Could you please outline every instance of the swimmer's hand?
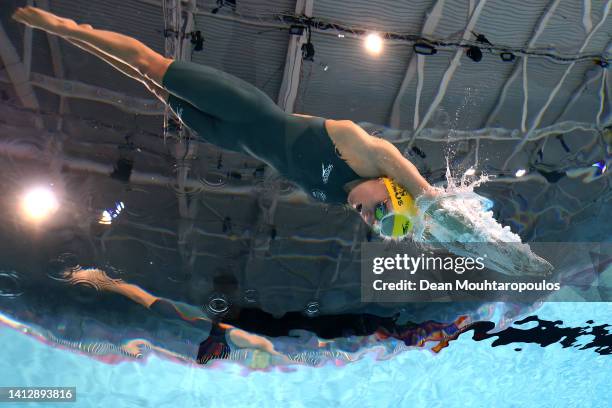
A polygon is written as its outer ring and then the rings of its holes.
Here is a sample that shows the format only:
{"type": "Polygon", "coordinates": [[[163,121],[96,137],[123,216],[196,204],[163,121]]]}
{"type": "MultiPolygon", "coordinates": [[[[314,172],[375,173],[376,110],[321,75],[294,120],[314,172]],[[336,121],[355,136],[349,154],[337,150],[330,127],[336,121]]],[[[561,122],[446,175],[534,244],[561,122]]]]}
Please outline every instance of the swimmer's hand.
{"type": "Polygon", "coordinates": [[[444,193],[445,191],[443,188],[431,186],[427,189],[422,192],[419,196],[415,197],[416,198],[422,197],[424,199],[434,199],[444,193]]]}

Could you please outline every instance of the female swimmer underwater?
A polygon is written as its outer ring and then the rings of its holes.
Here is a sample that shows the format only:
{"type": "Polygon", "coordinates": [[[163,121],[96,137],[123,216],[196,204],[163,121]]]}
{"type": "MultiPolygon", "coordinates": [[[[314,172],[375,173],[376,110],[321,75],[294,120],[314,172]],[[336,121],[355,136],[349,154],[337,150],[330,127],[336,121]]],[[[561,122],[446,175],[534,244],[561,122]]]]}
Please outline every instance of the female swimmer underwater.
{"type": "Polygon", "coordinates": [[[347,203],[359,212],[365,222],[386,236],[403,236],[412,227],[410,217],[416,211],[412,199],[423,194],[435,194],[435,190],[421,175],[413,164],[402,155],[396,147],[386,140],[371,136],[358,125],[349,120],[336,120],[285,113],[264,93],[255,87],[231,75],[203,65],[164,57],[133,38],[113,32],[99,30],[33,7],[24,7],[17,10],[12,17],[17,21],[59,36],[102,59],[123,73],[139,81],[171,108],[184,124],[207,141],[225,149],[247,153],[269,164],[285,177],[295,182],[316,199],[328,203],[347,203]]]}

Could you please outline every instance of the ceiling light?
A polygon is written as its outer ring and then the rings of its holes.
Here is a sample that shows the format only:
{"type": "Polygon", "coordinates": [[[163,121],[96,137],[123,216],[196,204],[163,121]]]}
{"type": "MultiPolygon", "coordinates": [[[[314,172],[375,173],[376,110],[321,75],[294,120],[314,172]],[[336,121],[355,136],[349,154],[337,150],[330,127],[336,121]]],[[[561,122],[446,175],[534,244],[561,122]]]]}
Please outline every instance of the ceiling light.
{"type": "Polygon", "coordinates": [[[124,202],[118,201],[120,202],[115,203],[115,207],[102,211],[102,215],[98,221],[101,224],[106,225],[110,225],[112,222],[112,220],[118,217],[125,207],[124,202]]]}
{"type": "Polygon", "coordinates": [[[476,170],[474,168],[470,168],[466,170],[465,175],[467,176],[471,176],[475,174],[476,170]]]}
{"type": "Polygon", "coordinates": [[[516,171],[515,176],[517,177],[521,177],[525,175],[526,174],[526,170],[524,169],[520,169],[516,171]]]}
{"type": "Polygon", "coordinates": [[[592,167],[595,167],[599,169],[599,173],[600,175],[606,172],[607,168],[606,162],[602,161],[599,161],[593,164],[592,163],[592,167]]]}
{"type": "Polygon", "coordinates": [[[364,43],[366,50],[372,54],[378,54],[382,51],[383,45],[383,40],[379,34],[375,33],[370,33],[365,39],[364,43]]]}
{"type": "Polygon", "coordinates": [[[57,211],[59,205],[56,197],[52,190],[44,187],[37,187],[27,192],[22,199],[22,209],[25,216],[32,221],[41,221],[47,218],[57,211]]]}

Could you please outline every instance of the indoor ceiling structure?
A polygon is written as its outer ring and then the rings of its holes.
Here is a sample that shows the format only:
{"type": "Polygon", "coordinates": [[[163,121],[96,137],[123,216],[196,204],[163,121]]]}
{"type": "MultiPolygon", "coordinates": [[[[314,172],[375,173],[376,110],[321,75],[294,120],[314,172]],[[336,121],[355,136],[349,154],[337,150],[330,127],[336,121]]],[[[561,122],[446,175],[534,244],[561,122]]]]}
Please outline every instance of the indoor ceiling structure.
{"type": "MultiPolygon", "coordinates": [[[[131,35],[157,51],[221,69],[261,88],[286,111],[354,121],[396,144],[432,182],[444,182],[448,159],[452,172],[459,175],[469,169],[497,176],[478,190],[494,200],[496,217],[527,241],[571,239],[572,229],[609,211],[611,193],[608,167],[612,151],[612,87],[608,64],[612,51],[611,0],[514,0],[238,0],[230,1],[122,0],[35,0],[29,3],[94,27],[131,35]],[[375,56],[364,49],[364,39],[374,32],[384,39],[382,52],[375,56]]],[[[310,306],[313,313],[336,313],[359,309],[360,243],[373,237],[357,216],[343,207],[326,207],[310,201],[256,159],[216,148],[202,140],[179,138],[164,123],[165,108],[141,85],[92,56],[58,38],[23,27],[10,19],[11,12],[26,1],[6,0],[0,11],[0,143],[3,201],[3,268],[21,271],[25,281],[43,276],[51,259],[104,267],[157,294],[203,305],[215,290],[215,277],[231,275],[239,287],[231,302],[254,304],[276,315],[310,306]],[[52,183],[62,196],[62,208],[42,231],[15,221],[14,197],[33,182],[52,183]]],[[[592,240],[604,240],[605,229],[589,229],[592,240]]]]}

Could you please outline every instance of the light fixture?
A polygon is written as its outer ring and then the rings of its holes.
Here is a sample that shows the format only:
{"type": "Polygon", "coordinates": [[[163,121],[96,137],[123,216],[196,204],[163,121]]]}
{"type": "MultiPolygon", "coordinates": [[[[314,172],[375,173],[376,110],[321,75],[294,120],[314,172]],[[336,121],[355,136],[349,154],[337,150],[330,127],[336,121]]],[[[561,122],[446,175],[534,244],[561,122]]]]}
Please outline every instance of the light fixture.
{"type": "Polygon", "coordinates": [[[308,61],[314,61],[314,57],[315,53],[314,45],[310,42],[309,42],[302,44],[302,54],[303,60],[308,61]]]}
{"type": "Polygon", "coordinates": [[[129,182],[133,167],[134,163],[132,159],[122,157],[119,158],[114,167],[113,171],[110,176],[115,179],[125,182],[129,182]]]}
{"type": "Polygon", "coordinates": [[[472,34],[476,37],[476,41],[481,43],[493,46],[493,44],[486,38],[484,34],[479,34],[473,31],[472,30],[472,34]]]}
{"type": "Polygon", "coordinates": [[[466,54],[468,58],[472,59],[475,62],[480,62],[482,59],[482,52],[479,47],[475,46],[470,46],[467,50],[466,54]]]}
{"type": "Polygon", "coordinates": [[[194,44],[194,51],[202,51],[203,47],[204,39],[200,30],[197,31],[189,33],[191,38],[190,41],[193,46],[194,44]]]}
{"type": "Polygon", "coordinates": [[[102,215],[98,221],[101,224],[106,225],[110,225],[113,219],[117,218],[125,207],[124,202],[118,201],[120,202],[115,203],[115,207],[107,209],[102,212],[102,215]]]}
{"type": "Polygon", "coordinates": [[[22,198],[22,208],[24,216],[29,220],[35,222],[42,221],[55,213],[59,207],[59,204],[53,191],[44,187],[37,187],[28,191],[22,198]]]}
{"type": "Polygon", "coordinates": [[[607,165],[605,161],[602,160],[592,164],[592,167],[595,167],[599,169],[599,175],[601,175],[605,173],[607,169],[607,165]]]}
{"type": "Polygon", "coordinates": [[[526,170],[524,169],[520,169],[516,171],[515,176],[518,177],[522,177],[526,174],[526,170]]]}
{"type": "Polygon", "coordinates": [[[301,25],[291,25],[289,29],[289,34],[292,35],[300,36],[303,35],[305,28],[305,26],[301,25]]]}
{"type": "Polygon", "coordinates": [[[465,173],[466,176],[473,176],[476,172],[476,170],[472,167],[468,169],[467,169],[465,173]]]}
{"type": "Polygon", "coordinates": [[[516,56],[511,52],[501,52],[500,55],[501,60],[505,62],[511,62],[515,60],[516,56]]]}
{"type": "Polygon", "coordinates": [[[437,49],[433,46],[430,44],[423,42],[417,42],[413,45],[413,49],[415,53],[422,55],[433,55],[437,53],[437,49]]]}
{"type": "Polygon", "coordinates": [[[375,55],[380,54],[383,48],[383,39],[379,34],[375,33],[371,33],[366,36],[364,43],[366,50],[370,53],[375,55]]]}
{"type": "Polygon", "coordinates": [[[308,35],[307,42],[303,44],[301,48],[302,52],[302,56],[303,60],[308,61],[314,61],[315,49],[313,44],[311,40],[312,34],[311,28],[309,25],[307,28],[308,31],[308,35]]]}
{"type": "Polygon", "coordinates": [[[338,36],[338,38],[345,38],[345,34],[339,33],[338,36]]]}
{"type": "Polygon", "coordinates": [[[232,11],[232,12],[236,12],[236,8],[237,4],[236,5],[236,0],[218,0],[216,1],[217,7],[215,8],[211,11],[212,14],[216,14],[225,6],[229,6],[232,11]]]}

